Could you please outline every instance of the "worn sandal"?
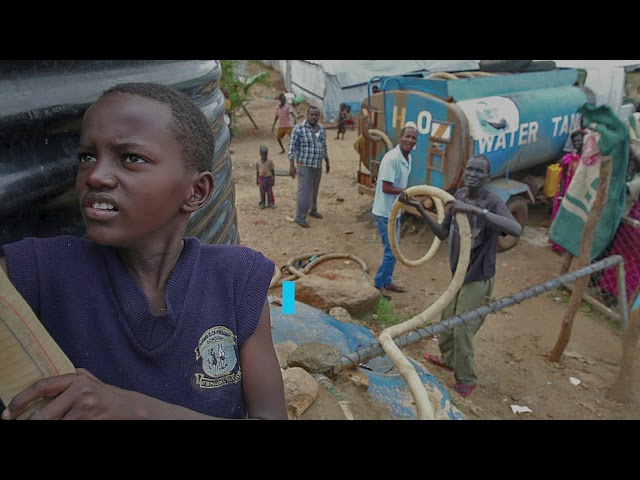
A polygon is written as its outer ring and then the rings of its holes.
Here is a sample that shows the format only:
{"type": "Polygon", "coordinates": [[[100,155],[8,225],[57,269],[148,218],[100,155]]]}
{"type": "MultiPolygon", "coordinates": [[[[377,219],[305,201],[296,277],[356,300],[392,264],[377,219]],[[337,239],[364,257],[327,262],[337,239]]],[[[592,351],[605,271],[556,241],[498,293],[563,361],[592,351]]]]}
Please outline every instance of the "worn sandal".
{"type": "Polygon", "coordinates": [[[406,290],[404,287],[392,283],[384,287],[388,290],[399,293],[403,293],[407,291],[406,290]]]}
{"type": "Polygon", "coordinates": [[[453,372],[453,368],[450,367],[442,363],[440,359],[435,355],[433,354],[425,353],[423,356],[427,361],[448,371],[453,372]]]}
{"type": "Polygon", "coordinates": [[[379,291],[382,296],[387,299],[391,301],[392,297],[387,289],[383,287],[381,287],[377,289],[379,290],[379,291]]]}
{"type": "Polygon", "coordinates": [[[456,383],[454,386],[454,389],[460,396],[465,397],[469,396],[477,386],[477,384],[470,384],[472,385],[456,383]]]}

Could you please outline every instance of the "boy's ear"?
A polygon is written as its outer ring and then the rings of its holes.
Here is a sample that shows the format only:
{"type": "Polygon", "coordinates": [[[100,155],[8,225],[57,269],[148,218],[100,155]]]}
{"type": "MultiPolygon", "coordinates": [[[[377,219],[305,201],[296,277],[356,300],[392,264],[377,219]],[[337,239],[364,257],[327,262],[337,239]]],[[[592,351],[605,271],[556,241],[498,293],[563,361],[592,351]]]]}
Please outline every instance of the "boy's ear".
{"type": "Polygon", "coordinates": [[[192,184],[185,201],[181,208],[183,212],[191,213],[196,211],[208,202],[214,190],[214,178],[211,172],[206,171],[194,174],[192,184]]]}

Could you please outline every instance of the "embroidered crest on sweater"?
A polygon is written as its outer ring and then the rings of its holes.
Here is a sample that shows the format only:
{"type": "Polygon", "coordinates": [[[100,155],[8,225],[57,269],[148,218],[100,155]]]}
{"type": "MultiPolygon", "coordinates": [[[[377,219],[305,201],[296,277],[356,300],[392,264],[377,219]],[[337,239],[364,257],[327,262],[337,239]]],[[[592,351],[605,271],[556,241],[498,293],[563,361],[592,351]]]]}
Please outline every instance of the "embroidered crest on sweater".
{"type": "Polygon", "coordinates": [[[238,367],[238,361],[235,337],[232,331],[225,327],[221,326],[209,328],[200,338],[196,350],[195,348],[196,360],[202,360],[202,368],[206,374],[196,373],[196,384],[203,388],[216,388],[231,383],[237,383],[241,377],[241,373],[238,367]]]}

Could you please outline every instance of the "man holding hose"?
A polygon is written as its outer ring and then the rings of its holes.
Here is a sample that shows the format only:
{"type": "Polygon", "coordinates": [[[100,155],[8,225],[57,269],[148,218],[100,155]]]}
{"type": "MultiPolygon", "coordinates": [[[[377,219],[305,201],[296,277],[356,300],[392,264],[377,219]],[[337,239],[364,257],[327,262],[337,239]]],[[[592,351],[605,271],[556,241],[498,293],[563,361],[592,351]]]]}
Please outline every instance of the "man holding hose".
{"type": "MultiPolygon", "coordinates": [[[[441,320],[449,318],[477,308],[491,299],[495,280],[498,235],[520,236],[522,228],[499,196],[485,187],[490,178],[491,166],[489,159],[483,155],[475,155],[468,160],[462,177],[465,186],[457,190],[442,223],[438,223],[428,215],[421,202],[409,198],[405,191],[399,197],[399,201],[417,209],[429,227],[441,241],[449,237],[449,256],[451,272],[455,274],[460,250],[460,237],[457,223],[454,216],[458,212],[468,214],[471,233],[471,251],[469,263],[463,284],[448,306],[442,311],[441,320]]],[[[455,381],[454,390],[463,397],[467,397],[477,386],[473,345],[473,338],[484,322],[484,316],[440,333],[438,341],[441,357],[427,353],[423,356],[429,362],[454,373],[455,381]]]]}

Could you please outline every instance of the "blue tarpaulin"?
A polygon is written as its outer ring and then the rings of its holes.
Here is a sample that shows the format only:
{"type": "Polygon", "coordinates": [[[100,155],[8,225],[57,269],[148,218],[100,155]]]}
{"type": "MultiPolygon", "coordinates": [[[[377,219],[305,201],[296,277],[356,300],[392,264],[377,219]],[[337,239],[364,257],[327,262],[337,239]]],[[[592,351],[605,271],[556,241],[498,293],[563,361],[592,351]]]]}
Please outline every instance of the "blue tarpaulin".
{"type": "MultiPolygon", "coordinates": [[[[337,348],[341,354],[348,355],[360,347],[368,347],[378,342],[371,330],[359,324],[341,321],[322,311],[301,302],[295,302],[295,314],[282,314],[282,307],[271,307],[270,311],[272,320],[272,336],[275,344],[289,340],[299,345],[313,342],[329,344],[337,348]]],[[[417,419],[417,414],[413,402],[413,397],[404,379],[397,371],[391,360],[386,356],[372,358],[364,365],[358,366],[359,370],[369,377],[370,383],[368,392],[373,400],[388,406],[396,419],[406,420],[417,419]]],[[[439,391],[441,395],[440,409],[445,412],[448,419],[466,419],[463,415],[452,406],[449,395],[439,382],[418,363],[409,359],[425,385],[439,391]]]]}

